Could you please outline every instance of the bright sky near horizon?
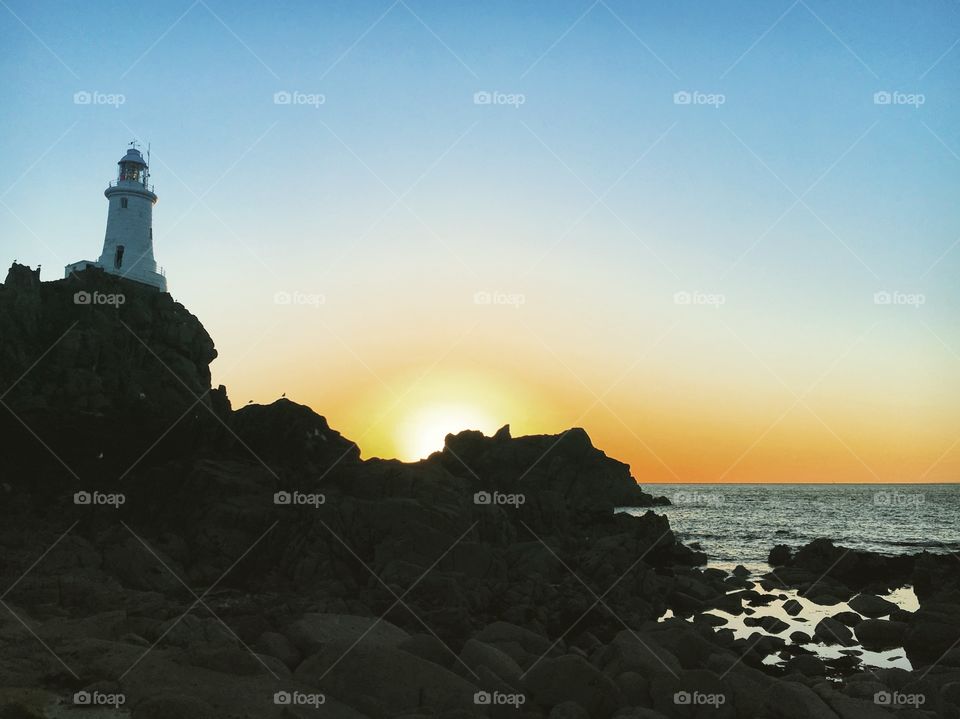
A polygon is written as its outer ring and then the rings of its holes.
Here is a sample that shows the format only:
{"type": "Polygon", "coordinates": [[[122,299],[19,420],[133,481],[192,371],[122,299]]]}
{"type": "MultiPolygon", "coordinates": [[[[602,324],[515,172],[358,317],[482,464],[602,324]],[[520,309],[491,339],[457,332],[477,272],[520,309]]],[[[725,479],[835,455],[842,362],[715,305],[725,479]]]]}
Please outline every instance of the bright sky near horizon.
{"type": "Polygon", "coordinates": [[[0,233],[5,260],[43,266],[43,280],[59,279],[66,263],[100,255],[107,205],[102,193],[130,139],[152,142],[155,250],[173,295],[201,319],[219,347],[213,381],[227,385],[234,406],[286,396],[313,407],[370,456],[416,457],[440,447],[445,431],[511,424],[514,434],[549,433],[583,425],[601,450],[628,463],[640,482],[779,481],[960,481],[960,5],[954,2],[633,2],[625,0],[449,2],[403,0],[270,3],[212,0],[153,3],[1,1],[0,6],[0,154],[0,233]]]}

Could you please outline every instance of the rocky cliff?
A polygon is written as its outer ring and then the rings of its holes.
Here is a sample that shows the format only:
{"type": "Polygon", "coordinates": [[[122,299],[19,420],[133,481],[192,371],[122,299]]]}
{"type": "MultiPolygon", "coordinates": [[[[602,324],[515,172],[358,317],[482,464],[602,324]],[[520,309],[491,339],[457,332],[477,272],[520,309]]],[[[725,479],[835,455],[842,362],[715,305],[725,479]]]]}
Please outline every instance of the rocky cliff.
{"type": "Polygon", "coordinates": [[[6,458],[31,471],[73,474],[94,481],[127,468],[144,454],[179,456],[223,436],[222,424],[230,420],[230,408],[224,388],[211,389],[209,364],[216,356],[215,346],[199,320],[167,294],[91,269],[60,281],[40,283],[36,272],[14,263],[0,289],[0,403],[0,433],[15,450],[6,458]]]}

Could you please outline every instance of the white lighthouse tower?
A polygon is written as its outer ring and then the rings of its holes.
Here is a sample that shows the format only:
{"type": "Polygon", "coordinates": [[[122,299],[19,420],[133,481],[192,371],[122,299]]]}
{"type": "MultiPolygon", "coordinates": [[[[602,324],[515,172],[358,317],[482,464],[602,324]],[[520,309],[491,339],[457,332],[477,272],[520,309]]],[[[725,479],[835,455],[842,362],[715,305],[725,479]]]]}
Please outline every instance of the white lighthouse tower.
{"type": "Polygon", "coordinates": [[[81,261],[65,266],[65,276],[89,266],[99,267],[111,274],[152,286],[163,292],[167,290],[166,278],[162,269],[155,262],[153,251],[152,210],[158,198],[149,182],[149,166],[134,142],[118,163],[119,168],[116,180],[110,182],[104,193],[109,202],[107,222],[103,249],[98,261],[81,261]]]}

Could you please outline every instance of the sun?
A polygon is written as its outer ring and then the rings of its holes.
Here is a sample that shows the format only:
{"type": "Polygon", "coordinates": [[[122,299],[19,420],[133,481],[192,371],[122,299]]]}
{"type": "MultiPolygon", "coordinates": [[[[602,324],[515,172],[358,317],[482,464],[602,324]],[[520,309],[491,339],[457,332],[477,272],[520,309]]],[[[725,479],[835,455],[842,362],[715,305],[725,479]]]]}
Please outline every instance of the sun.
{"type": "Polygon", "coordinates": [[[438,404],[420,408],[407,415],[400,424],[398,433],[399,445],[404,460],[410,461],[424,458],[443,448],[446,435],[468,429],[480,430],[490,434],[494,421],[484,411],[474,406],[457,404],[438,404]]]}

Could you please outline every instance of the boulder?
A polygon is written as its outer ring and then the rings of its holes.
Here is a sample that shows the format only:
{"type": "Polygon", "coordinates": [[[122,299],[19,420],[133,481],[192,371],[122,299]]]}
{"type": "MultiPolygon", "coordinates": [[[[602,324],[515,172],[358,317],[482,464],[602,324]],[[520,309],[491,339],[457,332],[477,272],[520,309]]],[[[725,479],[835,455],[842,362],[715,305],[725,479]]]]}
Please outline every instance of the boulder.
{"type": "Polygon", "coordinates": [[[846,611],[844,612],[839,612],[833,615],[832,618],[851,628],[855,627],[864,620],[857,612],[846,611]]]}
{"type": "Polygon", "coordinates": [[[840,644],[844,646],[850,646],[854,644],[853,634],[847,626],[832,618],[828,617],[821,620],[816,626],[814,632],[814,638],[826,644],[840,644]]]}
{"type": "Polygon", "coordinates": [[[848,602],[851,609],[868,618],[877,618],[889,615],[898,609],[897,605],[889,601],[871,594],[859,594],[848,602]]]}
{"type": "Polygon", "coordinates": [[[209,704],[199,699],[184,695],[175,695],[165,694],[148,698],[137,704],[132,713],[132,719],[170,719],[170,717],[189,717],[193,719],[220,719],[220,717],[209,704]]]}
{"type": "Polygon", "coordinates": [[[960,605],[951,603],[928,602],[922,604],[909,623],[903,638],[903,645],[910,660],[914,666],[922,666],[938,662],[945,653],[957,647],[960,642],[960,605]]]}
{"type": "Polygon", "coordinates": [[[784,611],[791,616],[797,616],[803,611],[803,605],[795,599],[788,599],[782,606],[784,611]]]}
{"type": "Polygon", "coordinates": [[[303,661],[294,673],[295,678],[307,686],[314,687],[326,694],[375,719],[385,719],[420,710],[435,712],[444,707],[455,705],[467,707],[472,706],[479,686],[445,668],[404,651],[387,641],[368,644],[362,641],[351,648],[328,645],[303,661]]]}
{"type": "Polygon", "coordinates": [[[526,667],[535,660],[551,651],[553,644],[546,638],[528,629],[503,621],[498,621],[487,625],[474,636],[475,639],[498,649],[512,658],[521,666],[526,667]]]}
{"type": "Polygon", "coordinates": [[[591,715],[582,706],[575,702],[571,701],[567,701],[556,705],[550,710],[549,719],[591,719],[591,715]]]}
{"type": "Polygon", "coordinates": [[[787,661],[784,667],[786,674],[797,673],[811,677],[821,677],[825,675],[825,666],[822,660],[813,655],[807,654],[803,654],[794,657],[787,661]]]}
{"type": "Polygon", "coordinates": [[[791,682],[781,682],[767,694],[766,703],[767,715],[772,719],[838,719],[837,714],[810,688],[802,684],[791,682]]]}
{"type": "Polygon", "coordinates": [[[624,699],[614,681],[580,656],[570,654],[542,660],[530,669],[524,678],[523,687],[528,697],[535,703],[549,708],[566,702],[575,702],[586,710],[590,716],[608,716],[624,704],[624,699]]]}
{"type": "Polygon", "coordinates": [[[608,676],[615,677],[626,671],[636,672],[646,677],[663,673],[676,674],[682,669],[680,663],[675,655],[666,649],[653,637],[646,633],[638,633],[627,630],[623,630],[617,634],[611,643],[597,652],[593,659],[594,663],[608,676]]]}
{"type": "Polygon", "coordinates": [[[775,546],[770,552],[768,556],[768,565],[776,567],[789,564],[792,558],[792,551],[789,546],[780,544],[775,546]]]}
{"type": "Polygon", "coordinates": [[[296,668],[302,658],[300,653],[293,645],[286,636],[275,632],[263,632],[252,647],[256,652],[278,659],[291,670],[296,668]]]}
{"type": "Polygon", "coordinates": [[[310,613],[288,626],[284,633],[294,647],[305,656],[320,650],[330,648],[345,650],[357,642],[368,647],[394,648],[409,637],[405,631],[381,619],[357,616],[323,613],[310,613]]]}
{"type": "Polygon", "coordinates": [[[482,667],[486,667],[500,679],[512,686],[516,686],[519,682],[522,670],[518,663],[506,653],[495,647],[475,639],[471,639],[466,642],[459,656],[461,662],[464,666],[476,672],[482,667]]]}
{"type": "Polygon", "coordinates": [[[880,619],[867,619],[856,626],[854,630],[857,638],[864,647],[869,650],[882,650],[902,646],[908,625],[904,623],[880,619]]]}
{"type": "Polygon", "coordinates": [[[438,637],[428,633],[419,633],[410,637],[397,644],[397,648],[444,667],[449,668],[457,661],[457,657],[448,646],[443,643],[438,637]]]}

